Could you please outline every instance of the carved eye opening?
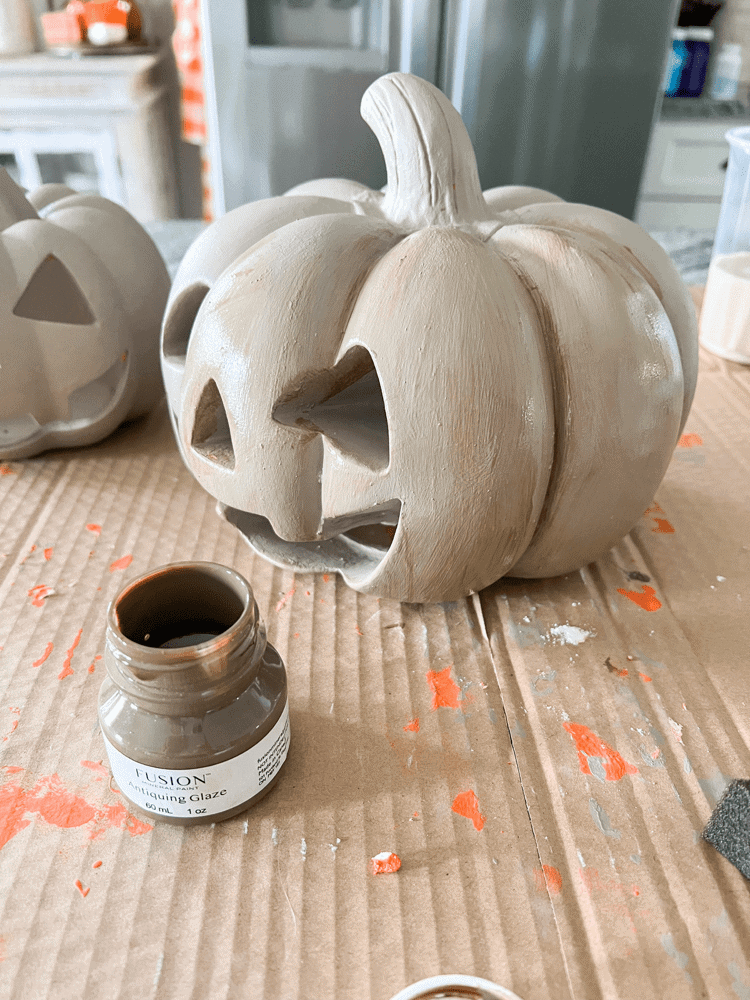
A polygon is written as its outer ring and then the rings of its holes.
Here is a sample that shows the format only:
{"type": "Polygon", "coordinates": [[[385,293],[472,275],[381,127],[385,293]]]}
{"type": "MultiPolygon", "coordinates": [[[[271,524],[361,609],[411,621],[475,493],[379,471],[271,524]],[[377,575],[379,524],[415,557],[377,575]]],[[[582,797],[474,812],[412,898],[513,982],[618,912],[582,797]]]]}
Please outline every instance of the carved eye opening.
{"type": "Polygon", "coordinates": [[[372,356],[364,346],[356,345],[349,350],[332,369],[314,373],[306,378],[301,385],[278,400],[273,410],[273,419],[282,424],[301,427],[318,432],[329,439],[342,453],[349,455],[375,471],[381,471],[387,468],[390,459],[388,422],[382,388],[372,356]]]}
{"type": "Polygon", "coordinates": [[[166,357],[184,359],[186,355],[190,338],[198,312],[209,290],[208,286],[203,283],[195,283],[182,291],[176,299],[171,308],[164,327],[163,340],[163,352],[166,357]]]}
{"type": "Polygon", "coordinates": [[[215,381],[211,378],[205,385],[196,409],[191,444],[196,452],[220,467],[231,470],[235,469],[235,455],[231,432],[224,402],[215,381]]]}
{"type": "Polygon", "coordinates": [[[63,263],[50,253],[37,268],[13,309],[13,314],[21,318],[39,321],[75,325],[91,325],[96,321],[84,294],[73,275],[63,263]]]}

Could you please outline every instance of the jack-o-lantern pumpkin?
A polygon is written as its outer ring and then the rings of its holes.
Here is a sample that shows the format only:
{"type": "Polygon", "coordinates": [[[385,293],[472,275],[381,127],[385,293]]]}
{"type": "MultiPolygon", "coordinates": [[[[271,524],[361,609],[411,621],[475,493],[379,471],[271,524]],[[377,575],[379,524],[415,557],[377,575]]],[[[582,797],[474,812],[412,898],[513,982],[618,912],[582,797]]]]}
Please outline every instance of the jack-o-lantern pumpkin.
{"type": "Polygon", "coordinates": [[[163,369],[181,450],[190,469],[257,552],[286,567],[339,572],[354,589],[413,602],[457,599],[506,575],[539,577],[566,573],[596,558],[625,534],[649,504],[666,469],[692,399],[697,371],[697,326],[685,288],[664,251],[634,223],[603,210],[563,202],[553,195],[528,188],[500,188],[481,194],[472,147],[460,117],[443,94],[419,78],[394,73],[375,81],[363,98],[362,113],[382,145],[389,178],[383,194],[345,180],[311,182],[281,197],[246,205],[213,224],[191,247],[175,280],[163,327],[163,369]]]}
{"type": "Polygon", "coordinates": [[[29,457],[50,448],[89,444],[104,438],[124,420],[147,412],[163,392],[159,374],[159,330],[170,287],[169,276],[158,250],[145,230],[125,209],[97,195],[81,195],[62,185],[44,185],[27,198],[5,171],[0,169],[0,293],[7,301],[0,331],[0,459],[29,457]]]}

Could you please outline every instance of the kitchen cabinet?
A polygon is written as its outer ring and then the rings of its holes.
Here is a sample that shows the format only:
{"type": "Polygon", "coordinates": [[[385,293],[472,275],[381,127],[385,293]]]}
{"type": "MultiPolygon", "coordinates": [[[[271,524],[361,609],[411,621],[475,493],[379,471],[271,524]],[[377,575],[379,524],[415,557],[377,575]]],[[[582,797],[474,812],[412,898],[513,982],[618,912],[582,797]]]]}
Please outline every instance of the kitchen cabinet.
{"type": "Polygon", "coordinates": [[[179,217],[181,200],[178,146],[178,83],[169,48],[165,46],[154,52],[132,55],[95,55],[74,59],[41,52],[12,59],[0,59],[0,162],[23,187],[33,188],[44,182],[62,182],[78,190],[94,190],[126,206],[141,221],[179,217]]]}
{"type": "Polygon", "coordinates": [[[718,118],[701,118],[682,120],[658,120],[653,129],[641,183],[635,220],[648,231],[681,228],[714,230],[717,226],[729,151],[725,133],[731,128],[750,123],[750,117],[729,116],[718,118]]]}

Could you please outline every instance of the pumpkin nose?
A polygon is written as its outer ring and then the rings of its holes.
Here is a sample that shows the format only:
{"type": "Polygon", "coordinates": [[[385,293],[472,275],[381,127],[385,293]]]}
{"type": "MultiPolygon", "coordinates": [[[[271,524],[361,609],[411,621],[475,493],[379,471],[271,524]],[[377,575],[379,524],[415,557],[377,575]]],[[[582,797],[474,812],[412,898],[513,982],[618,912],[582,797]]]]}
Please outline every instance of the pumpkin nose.
{"type": "Polygon", "coordinates": [[[184,395],[180,427],[184,454],[191,470],[202,485],[226,506],[254,512],[268,519],[277,535],[288,542],[318,538],[321,530],[320,478],[323,460],[323,448],[318,435],[310,431],[281,425],[271,418],[271,405],[262,403],[263,387],[255,384],[250,392],[215,371],[201,388],[188,382],[184,395]],[[266,420],[259,420],[258,412],[267,413],[266,420]],[[257,429],[253,433],[247,428],[252,425],[257,429]]]}

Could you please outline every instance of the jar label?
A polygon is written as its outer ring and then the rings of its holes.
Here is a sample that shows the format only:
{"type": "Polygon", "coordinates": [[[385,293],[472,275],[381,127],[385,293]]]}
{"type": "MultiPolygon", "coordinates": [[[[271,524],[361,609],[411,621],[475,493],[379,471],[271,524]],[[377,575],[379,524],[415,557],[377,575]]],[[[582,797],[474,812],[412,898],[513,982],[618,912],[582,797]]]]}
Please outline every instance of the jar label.
{"type": "Polygon", "coordinates": [[[245,802],[257,794],[274,778],[286,759],[290,743],[288,702],[279,719],[270,732],[255,746],[231,759],[205,767],[189,769],[174,769],[156,768],[139,763],[124,755],[104,737],[113,777],[124,795],[147,812],[157,817],[201,818],[222,813],[245,802]]]}

